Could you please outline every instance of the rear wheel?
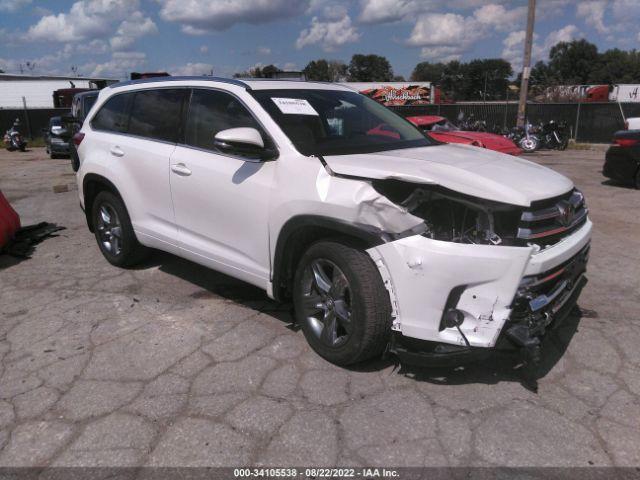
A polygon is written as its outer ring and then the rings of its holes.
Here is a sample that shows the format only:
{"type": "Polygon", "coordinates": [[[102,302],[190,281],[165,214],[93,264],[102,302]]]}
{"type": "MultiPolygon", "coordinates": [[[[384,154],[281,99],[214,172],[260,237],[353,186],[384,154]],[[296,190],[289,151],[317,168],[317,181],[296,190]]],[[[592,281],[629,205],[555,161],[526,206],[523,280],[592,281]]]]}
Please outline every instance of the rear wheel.
{"type": "Polygon", "coordinates": [[[148,250],[138,242],[132,227],[128,213],[124,204],[118,196],[108,191],[102,191],[95,198],[92,209],[92,218],[95,235],[99,248],[106,259],[115,266],[124,267],[132,266],[140,262],[146,257],[148,250]]]}
{"type": "Polygon", "coordinates": [[[389,297],[378,271],[370,257],[364,252],[336,242],[324,241],[312,245],[299,262],[294,281],[294,302],[297,322],[301,325],[307,341],[318,354],[335,364],[346,365],[362,361],[382,353],[389,339],[391,323],[391,309],[389,297]]]}
{"type": "Polygon", "coordinates": [[[634,185],[636,189],[640,190],[640,167],[639,167],[636,173],[634,181],[634,185]]]}

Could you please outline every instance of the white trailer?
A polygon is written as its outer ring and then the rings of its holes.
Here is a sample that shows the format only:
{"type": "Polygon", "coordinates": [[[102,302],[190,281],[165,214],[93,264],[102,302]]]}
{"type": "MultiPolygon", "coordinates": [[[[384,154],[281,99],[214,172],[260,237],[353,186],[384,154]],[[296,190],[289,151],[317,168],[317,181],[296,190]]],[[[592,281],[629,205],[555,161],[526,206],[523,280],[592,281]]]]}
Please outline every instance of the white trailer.
{"type": "Polygon", "coordinates": [[[366,95],[388,106],[414,105],[431,104],[439,102],[438,90],[434,86],[432,82],[419,82],[341,82],[340,84],[346,86],[366,95]]]}
{"type": "Polygon", "coordinates": [[[640,84],[615,84],[610,92],[609,99],[611,101],[624,103],[629,102],[635,103],[640,102],[640,84]]]}
{"type": "Polygon", "coordinates": [[[6,74],[0,74],[0,108],[5,109],[24,109],[23,96],[25,100],[27,108],[54,108],[53,96],[53,92],[60,89],[77,88],[90,88],[96,85],[96,82],[106,82],[107,84],[117,82],[115,79],[93,78],[83,77],[79,78],[75,77],[37,76],[6,74]]]}

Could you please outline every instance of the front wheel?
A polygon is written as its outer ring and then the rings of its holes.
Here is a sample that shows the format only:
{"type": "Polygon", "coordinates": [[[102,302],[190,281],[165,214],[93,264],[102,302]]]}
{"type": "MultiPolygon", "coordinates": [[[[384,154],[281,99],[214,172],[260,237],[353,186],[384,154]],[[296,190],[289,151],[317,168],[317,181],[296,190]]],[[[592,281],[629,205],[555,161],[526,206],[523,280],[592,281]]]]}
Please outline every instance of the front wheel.
{"type": "Polygon", "coordinates": [[[363,251],[333,241],[323,241],[312,245],[302,257],[297,267],[294,282],[294,303],[297,321],[310,345],[320,355],[336,365],[349,365],[381,354],[389,339],[391,324],[391,308],[389,296],[377,268],[369,256],[363,251]]]}
{"type": "Polygon", "coordinates": [[[537,150],[539,145],[539,141],[536,137],[532,136],[528,136],[530,137],[523,137],[520,141],[520,146],[525,152],[530,153],[531,153],[537,150]]]}
{"type": "Polygon", "coordinates": [[[636,189],[640,190],[640,167],[639,167],[636,173],[635,178],[635,185],[634,185],[636,189]]]}

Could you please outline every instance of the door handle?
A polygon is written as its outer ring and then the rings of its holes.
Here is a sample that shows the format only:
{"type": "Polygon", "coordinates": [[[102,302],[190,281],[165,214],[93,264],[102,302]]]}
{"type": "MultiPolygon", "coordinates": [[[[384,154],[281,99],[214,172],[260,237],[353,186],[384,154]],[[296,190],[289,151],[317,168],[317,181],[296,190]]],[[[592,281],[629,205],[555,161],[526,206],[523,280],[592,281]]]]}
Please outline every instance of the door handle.
{"type": "Polygon", "coordinates": [[[110,152],[113,156],[120,157],[124,156],[125,153],[124,152],[119,146],[113,146],[112,148],[111,146],[110,152]]]}
{"type": "Polygon", "coordinates": [[[171,165],[171,170],[175,173],[181,176],[190,176],[193,172],[184,165],[184,164],[180,163],[179,164],[175,164],[171,165]]]}

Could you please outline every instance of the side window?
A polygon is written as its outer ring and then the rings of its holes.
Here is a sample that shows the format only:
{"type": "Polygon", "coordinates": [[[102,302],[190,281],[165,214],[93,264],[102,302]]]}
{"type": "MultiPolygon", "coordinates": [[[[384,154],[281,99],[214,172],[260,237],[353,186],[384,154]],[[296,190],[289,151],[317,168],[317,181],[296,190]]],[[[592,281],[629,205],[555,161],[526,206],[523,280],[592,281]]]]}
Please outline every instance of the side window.
{"type": "Polygon", "coordinates": [[[187,89],[158,89],[156,90],[145,90],[136,92],[131,109],[131,113],[128,133],[133,135],[176,143],[180,128],[183,99],[187,89]]]}
{"type": "Polygon", "coordinates": [[[107,101],[93,119],[91,124],[94,129],[110,132],[124,133],[128,131],[129,115],[129,109],[133,96],[132,92],[113,96],[107,101]]]}
{"type": "MultiPolygon", "coordinates": [[[[246,127],[256,128],[261,133],[266,146],[270,143],[268,138],[258,123],[244,105],[232,95],[218,91],[193,89],[186,126],[185,144],[215,152],[219,151],[214,145],[214,137],[219,131],[233,128],[246,127]]],[[[236,155],[242,155],[239,151],[236,155]]]]}

